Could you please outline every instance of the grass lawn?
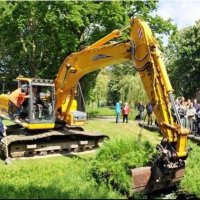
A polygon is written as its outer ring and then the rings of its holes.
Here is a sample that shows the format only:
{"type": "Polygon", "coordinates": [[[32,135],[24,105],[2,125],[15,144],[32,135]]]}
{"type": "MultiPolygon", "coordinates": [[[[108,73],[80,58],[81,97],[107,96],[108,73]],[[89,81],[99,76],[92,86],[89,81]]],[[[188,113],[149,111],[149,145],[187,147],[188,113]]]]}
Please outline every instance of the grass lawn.
{"type": "Polygon", "coordinates": [[[6,126],[15,124],[12,122],[13,121],[3,119],[3,124],[6,126]]]}
{"type": "MultiPolygon", "coordinates": [[[[0,161],[0,198],[79,198],[83,199],[92,198],[99,198],[103,199],[114,198],[126,198],[122,195],[103,184],[97,184],[89,172],[88,163],[95,155],[90,154],[86,155],[67,157],[56,157],[36,159],[20,160],[12,161],[11,165],[5,165],[3,160],[0,161]]],[[[127,124],[120,123],[116,125],[113,121],[95,120],[91,120],[85,127],[85,131],[101,132],[110,136],[110,141],[117,137],[132,137],[136,138],[140,129],[135,122],[131,121],[127,124]]],[[[142,135],[146,138],[152,136],[152,142],[158,141],[159,136],[153,133],[149,133],[145,129],[142,135]]]]}
{"type": "MultiPolygon", "coordinates": [[[[128,198],[118,192],[107,186],[101,182],[96,182],[90,171],[90,165],[91,161],[96,156],[93,154],[86,154],[88,155],[61,157],[56,157],[36,159],[20,160],[12,161],[11,165],[5,165],[4,161],[0,160],[0,198],[68,198],[76,198],[81,199],[96,198],[105,199],[128,198]]],[[[97,120],[92,120],[85,126],[85,130],[88,131],[98,132],[106,134],[110,137],[110,141],[114,141],[118,138],[126,139],[133,138],[137,138],[141,129],[136,122],[131,121],[127,124],[123,123],[116,124],[113,120],[106,120],[101,119],[97,120]]],[[[196,145],[192,144],[193,149],[187,163],[186,175],[180,186],[189,192],[194,193],[200,196],[200,174],[200,155],[199,157],[200,148],[196,145]]],[[[142,140],[149,140],[153,146],[160,142],[161,136],[157,133],[148,131],[143,128],[142,135],[142,140]]]]}
{"type": "Polygon", "coordinates": [[[103,108],[99,108],[95,107],[95,108],[90,107],[86,109],[88,110],[87,111],[89,115],[89,117],[102,116],[114,116],[115,114],[115,110],[107,107],[103,108]]]}
{"type": "Polygon", "coordinates": [[[86,159],[78,157],[56,157],[52,158],[47,158],[27,160],[22,160],[14,161],[11,165],[7,166],[1,161],[0,164],[0,183],[1,187],[0,192],[0,198],[12,198],[33,199],[37,198],[41,199],[46,198],[61,198],[68,199],[77,198],[82,199],[95,198],[97,197],[102,199],[113,198],[118,198],[122,197],[121,195],[108,189],[103,185],[98,186],[92,178],[88,176],[88,172],[87,163],[86,159]]]}
{"type": "MultiPolygon", "coordinates": [[[[87,112],[89,116],[89,118],[97,117],[106,116],[113,116],[117,115],[115,113],[115,108],[113,107],[114,108],[102,107],[91,107],[91,106],[87,108],[87,112]]],[[[135,119],[135,117],[138,113],[136,109],[135,108],[131,108],[129,116],[129,119],[133,119],[131,120],[135,119]]]]}
{"type": "Polygon", "coordinates": [[[182,188],[189,193],[194,194],[199,197],[200,197],[200,146],[197,146],[199,145],[192,143],[194,142],[189,142],[189,146],[191,146],[193,150],[191,151],[187,160],[186,171],[186,172],[185,176],[180,185],[181,187],[182,188]]]}
{"type": "MultiPolygon", "coordinates": [[[[93,131],[106,134],[107,135],[111,138],[110,139],[118,137],[127,138],[132,137],[137,139],[139,134],[141,130],[141,127],[138,126],[136,121],[131,120],[130,119],[128,124],[126,123],[120,123],[116,124],[114,119],[107,120],[103,119],[98,119],[100,120],[90,120],[90,121],[85,127],[85,131],[93,131]]],[[[142,139],[148,140],[149,141],[153,144],[155,145],[159,143],[161,139],[161,138],[160,134],[155,132],[151,132],[145,129],[143,129],[142,132],[142,139]]]]}

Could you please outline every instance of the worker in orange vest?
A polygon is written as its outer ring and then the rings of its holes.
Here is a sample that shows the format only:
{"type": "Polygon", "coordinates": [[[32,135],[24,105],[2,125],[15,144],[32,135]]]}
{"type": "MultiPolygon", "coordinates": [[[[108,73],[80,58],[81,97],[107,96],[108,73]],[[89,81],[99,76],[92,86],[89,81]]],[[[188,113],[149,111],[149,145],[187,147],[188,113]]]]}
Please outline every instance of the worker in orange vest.
{"type": "MultiPolygon", "coordinates": [[[[20,88],[19,88],[12,92],[9,96],[9,100],[15,108],[15,115],[19,116],[19,115],[21,111],[21,107],[23,103],[25,100],[26,99],[30,97],[28,93],[28,85],[27,88],[27,93],[21,91],[23,90],[20,88]]],[[[14,115],[13,117],[15,118],[14,115]]]]}

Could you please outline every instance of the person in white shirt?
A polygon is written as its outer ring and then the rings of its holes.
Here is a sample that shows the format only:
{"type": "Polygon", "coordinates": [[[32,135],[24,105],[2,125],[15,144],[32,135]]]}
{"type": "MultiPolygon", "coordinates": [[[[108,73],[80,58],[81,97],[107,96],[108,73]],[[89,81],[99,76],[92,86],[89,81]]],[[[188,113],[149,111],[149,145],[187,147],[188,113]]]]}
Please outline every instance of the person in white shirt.
{"type": "Polygon", "coordinates": [[[187,109],[186,114],[188,121],[187,119],[188,125],[187,127],[190,129],[190,133],[193,133],[193,130],[195,118],[196,111],[194,107],[193,108],[193,104],[194,103],[190,102],[187,109]]]}

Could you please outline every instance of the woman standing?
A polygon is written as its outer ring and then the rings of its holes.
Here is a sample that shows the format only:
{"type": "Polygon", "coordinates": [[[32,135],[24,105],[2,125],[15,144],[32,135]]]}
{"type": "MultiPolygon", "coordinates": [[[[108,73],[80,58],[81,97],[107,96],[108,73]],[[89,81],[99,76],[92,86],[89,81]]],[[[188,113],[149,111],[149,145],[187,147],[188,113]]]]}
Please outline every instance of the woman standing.
{"type": "Polygon", "coordinates": [[[126,123],[128,123],[128,117],[130,110],[130,109],[127,102],[125,102],[125,105],[122,110],[123,118],[123,123],[124,123],[126,119],[126,123]]]}

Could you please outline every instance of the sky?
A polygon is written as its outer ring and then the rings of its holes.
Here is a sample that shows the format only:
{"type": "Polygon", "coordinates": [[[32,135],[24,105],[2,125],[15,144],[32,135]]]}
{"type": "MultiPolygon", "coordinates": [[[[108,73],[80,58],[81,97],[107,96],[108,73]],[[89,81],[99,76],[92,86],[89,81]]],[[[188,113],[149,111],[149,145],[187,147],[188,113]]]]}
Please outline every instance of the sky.
{"type": "MultiPolygon", "coordinates": [[[[160,0],[159,3],[158,8],[156,13],[165,19],[169,19],[170,17],[173,21],[172,22],[177,25],[178,29],[181,29],[190,26],[194,25],[196,21],[200,19],[200,0],[160,0]]],[[[168,43],[168,36],[164,35],[163,38],[163,42],[165,47],[168,43]]]]}
{"type": "Polygon", "coordinates": [[[171,18],[173,21],[178,27],[179,30],[188,26],[194,25],[196,20],[200,19],[200,0],[160,0],[159,5],[157,12],[157,14],[161,16],[165,19],[171,18]]]}

